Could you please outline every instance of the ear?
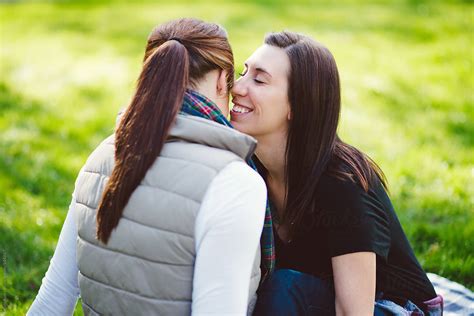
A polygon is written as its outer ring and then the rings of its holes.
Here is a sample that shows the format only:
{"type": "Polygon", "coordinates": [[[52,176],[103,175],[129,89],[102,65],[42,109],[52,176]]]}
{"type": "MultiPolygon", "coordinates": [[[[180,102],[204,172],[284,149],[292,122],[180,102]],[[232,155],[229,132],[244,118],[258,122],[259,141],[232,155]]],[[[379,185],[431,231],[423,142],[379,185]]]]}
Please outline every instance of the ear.
{"type": "Polygon", "coordinates": [[[288,122],[289,121],[291,121],[292,117],[292,111],[290,110],[287,115],[288,122]]]}
{"type": "Polygon", "coordinates": [[[228,94],[227,83],[227,76],[228,72],[225,70],[220,70],[219,73],[217,80],[217,83],[216,90],[219,96],[223,96],[228,94]]]}

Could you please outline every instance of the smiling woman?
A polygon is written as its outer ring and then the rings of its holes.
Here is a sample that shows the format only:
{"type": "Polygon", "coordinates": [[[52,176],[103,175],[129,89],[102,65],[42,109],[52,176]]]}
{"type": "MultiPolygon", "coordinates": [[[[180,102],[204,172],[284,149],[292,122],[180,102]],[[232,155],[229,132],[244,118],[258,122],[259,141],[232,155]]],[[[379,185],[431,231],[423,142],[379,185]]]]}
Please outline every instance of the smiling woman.
{"type": "Polygon", "coordinates": [[[290,67],[289,61],[284,51],[276,47],[265,45],[255,51],[255,52],[245,63],[245,68],[240,78],[236,82],[233,89],[233,97],[232,101],[234,106],[231,112],[231,123],[239,130],[250,135],[263,137],[268,134],[279,133],[284,133],[286,129],[286,123],[290,114],[290,105],[288,99],[288,81],[284,79],[289,75],[290,67]]]}
{"type": "Polygon", "coordinates": [[[315,314],[368,315],[381,313],[388,310],[428,312],[432,315],[442,315],[442,298],[438,296],[418,261],[407,239],[388,196],[385,178],[379,167],[365,154],[342,141],[337,134],[341,104],[339,76],[334,57],[326,47],[306,36],[290,32],[270,33],[265,39],[265,43],[245,62],[245,71],[234,85],[232,93],[236,110],[232,111],[232,122],[236,128],[257,138],[258,142],[256,153],[260,172],[265,179],[273,206],[276,253],[276,273],[260,287],[256,315],[311,315],[315,314]]]}

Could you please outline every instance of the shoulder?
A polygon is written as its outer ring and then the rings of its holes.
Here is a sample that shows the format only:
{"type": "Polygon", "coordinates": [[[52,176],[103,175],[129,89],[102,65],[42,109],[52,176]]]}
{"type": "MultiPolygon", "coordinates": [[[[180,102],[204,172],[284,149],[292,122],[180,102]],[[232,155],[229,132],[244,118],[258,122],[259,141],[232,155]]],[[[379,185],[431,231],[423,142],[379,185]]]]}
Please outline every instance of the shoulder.
{"type": "Polygon", "coordinates": [[[114,164],[114,134],[113,134],[103,140],[92,152],[88,157],[86,161],[83,166],[79,172],[78,178],[76,181],[76,186],[80,179],[86,175],[105,176],[109,176],[113,170],[114,164]]]}
{"type": "Polygon", "coordinates": [[[222,203],[227,208],[232,208],[236,207],[240,209],[243,205],[246,210],[242,212],[247,212],[254,209],[258,204],[259,208],[261,204],[266,202],[267,194],[265,183],[258,173],[251,168],[245,163],[241,161],[234,161],[220,171],[210,184],[206,193],[205,204],[221,205],[222,203]]]}
{"type": "Polygon", "coordinates": [[[266,186],[264,181],[260,175],[243,161],[233,161],[219,172],[214,180],[212,185],[217,186],[225,186],[222,190],[242,193],[252,191],[256,191],[260,195],[266,195],[266,186]]]}
{"type": "Polygon", "coordinates": [[[371,218],[377,217],[381,217],[387,220],[387,214],[389,201],[385,199],[386,195],[381,187],[381,183],[374,183],[375,187],[370,187],[368,191],[365,191],[360,184],[348,178],[344,179],[333,175],[324,174],[321,178],[318,184],[316,195],[317,203],[320,209],[330,213],[349,214],[359,216],[367,216],[371,218]]]}
{"type": "Polygon", "coordinates": [[[89,156],[83,168],[88,171],[102,173],[110,173],[113,166],[114,154],[114,143],[115,135],[113,134],[103,140],[93,151],[89,156]]]}
{"type": "Polygon", "coordinates": [[[359,201],[363,196],[367,195],[363,188],[357,183],[353,181],[349,178],[344,178],[325,173],[321,177],[318,183],[317,190],[317,195],[319,200],[329,201],[328,202],[332,201],[352,203],[359,201]]]}
{"type": "Polygon", "coordinates": [[[221,148],[217,148],[206,144],[196,143],[184,141],[170,141],[165,143],[157,160],[158,161],[165,159],[178,160],[182,163],[187,163],[195,165],[199,165],[208,169],[213,169],[215,174],[219,173],[230,164],[235,161],[239,161],[243,163],[243,159],[233,152],[229,150],[221,148]]]}
{"type": "Polygon", "coordinates": [[[207,190],[199,214],[198,223],[205,222],[209,224],[226,221],[245,220],[248,224],[256,220],[259,222],[259,218],[264,215],[267,196],[265,183],[258,173],[241,161],[236,161],[231,163],[221,170],[213,180],[207,190]]]}
{"type": "Polygon", "coordinates": [[[374,252],[383,258],[387,258],[391,240],[391,221],[387,205],[381,200],[379,195],[371,187],[367,193],[358,183],[354,182],[350,179],[341,179],[337,177],[327,175],[321,178],[317,195],[318,212],[315,218],[318,227],[323,227],[328,235],[330,253],[332,257],[350,253],[361,252],[374,252]]]}

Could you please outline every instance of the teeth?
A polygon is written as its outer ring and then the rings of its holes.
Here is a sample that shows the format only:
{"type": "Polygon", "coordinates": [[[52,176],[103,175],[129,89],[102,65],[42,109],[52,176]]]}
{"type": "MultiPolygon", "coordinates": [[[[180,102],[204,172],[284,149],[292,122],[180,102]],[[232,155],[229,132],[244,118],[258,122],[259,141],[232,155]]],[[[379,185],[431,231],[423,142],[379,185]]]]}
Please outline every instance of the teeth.
{"type": "Polygon", "coordinates": [[[251,109],[237,105],[234,105],[234,108],[233,106],[232,111],[239,113],[247,113],[252,111],[251,109]]]}

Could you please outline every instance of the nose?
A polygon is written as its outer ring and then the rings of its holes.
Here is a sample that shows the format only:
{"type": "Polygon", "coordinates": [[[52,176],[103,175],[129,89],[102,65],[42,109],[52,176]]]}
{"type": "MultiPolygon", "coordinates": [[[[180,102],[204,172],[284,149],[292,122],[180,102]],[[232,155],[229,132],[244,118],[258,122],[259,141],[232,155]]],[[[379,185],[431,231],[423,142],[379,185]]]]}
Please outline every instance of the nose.
{"type": "Polygon", "coordinates": [[[241,77],[235,81],[231,91],[232,96],[245,96],[247,92],[247,90],[244,78],[241,77]]]}

